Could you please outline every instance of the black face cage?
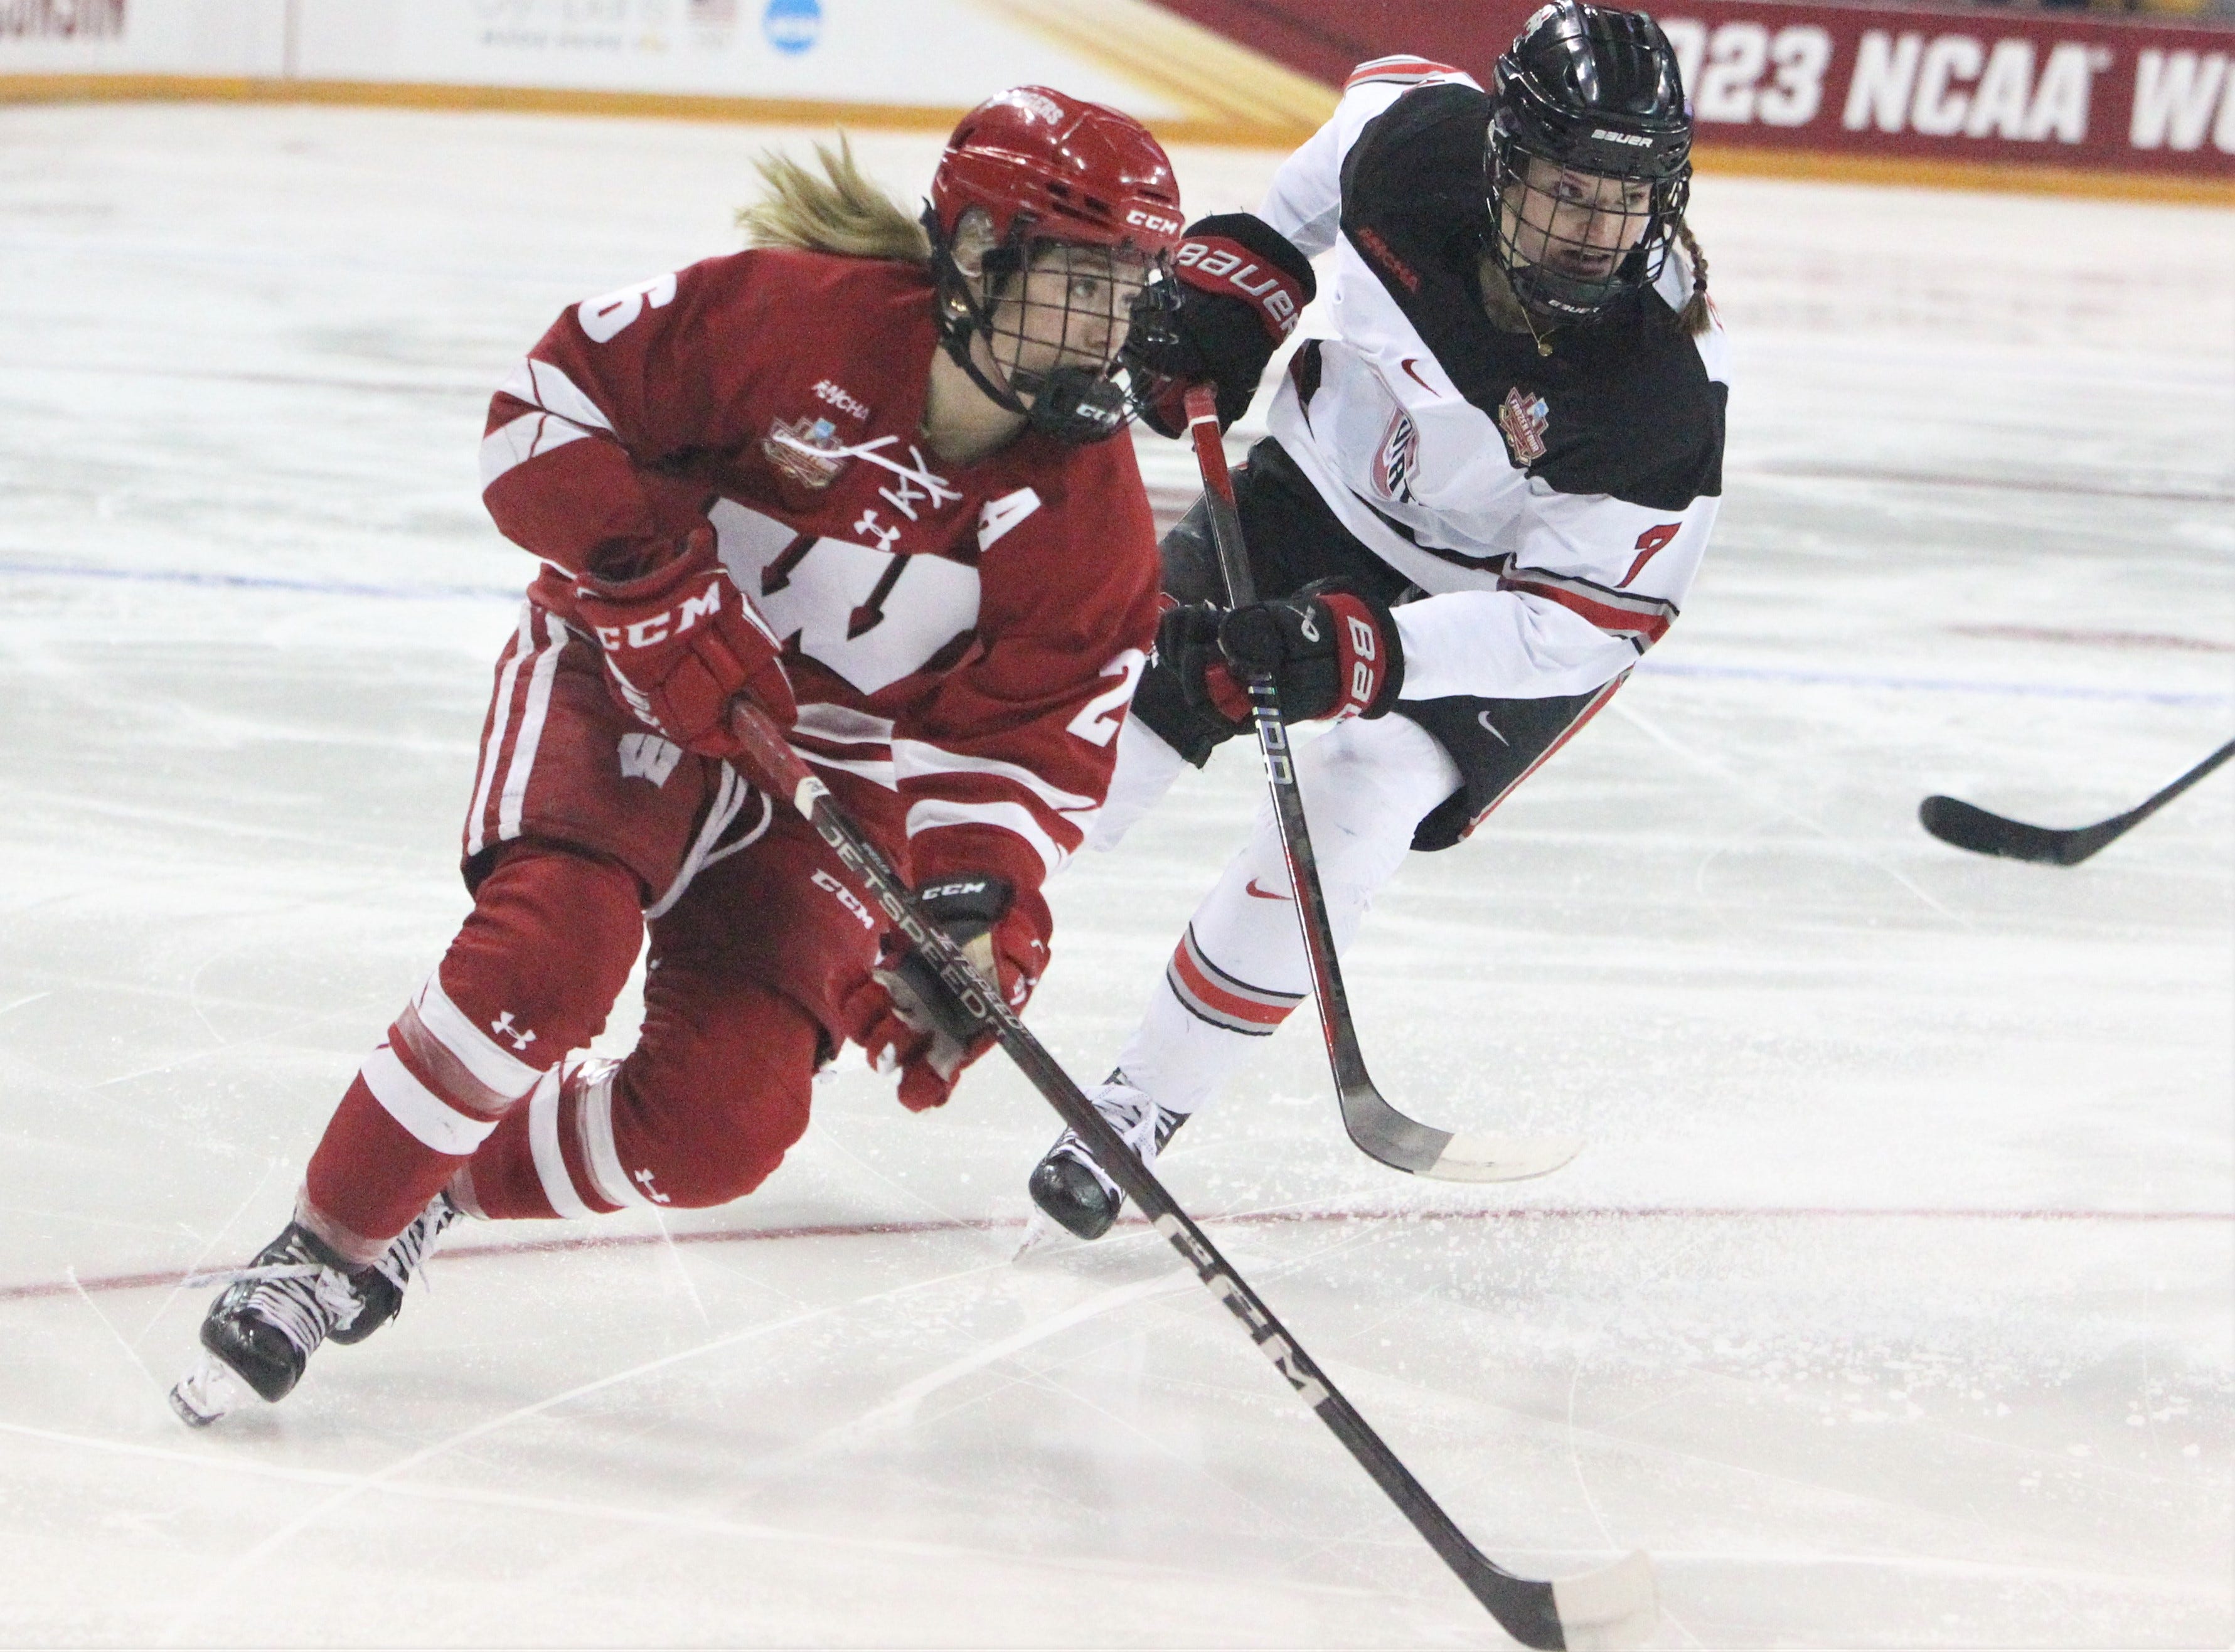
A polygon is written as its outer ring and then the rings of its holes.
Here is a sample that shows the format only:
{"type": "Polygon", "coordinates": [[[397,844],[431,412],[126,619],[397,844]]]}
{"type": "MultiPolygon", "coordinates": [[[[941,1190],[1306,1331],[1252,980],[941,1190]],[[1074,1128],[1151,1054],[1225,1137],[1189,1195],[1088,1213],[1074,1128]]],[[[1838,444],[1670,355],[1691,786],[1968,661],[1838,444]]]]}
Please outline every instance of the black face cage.
{"type": "Polygon", "coordinates": [[[931,233],[941,343],[980,390],[999,405],[1026,416],[1030,429],[1067,443],[1082,444],[1106,439],[1120,431],[1154,390],[1128,369],[1122,354],[1129,340],[1170,327],[1176,295],[1164,259],[1152,265],[1127,259],[1106,247],[1031,236],[1022,217],[984,260],[988,297],[981,301],[954,259],[951,247],[927,211],[925,226],[931,233]],[[981,336],[1007,384],[1000,385],[980,369],[970,345],[981,336]],[[1042,366],[1024,365],[1030,357],[1041,357],[1042,366]],[[1051,303],[1046,295],[1052,286],[1060,296],[1051,303]]]}
{"type": "Polygon", "coordinates": [[[1593,207],[1575,233],[1554,234],[1554,199],[1529,180],[1530,161],[1574,172],[1589,172],[1551,157],[1534,154],[1511,135],[1494,133],[1488,148],[1488,201],[1492,254],[1519,301],[1531,310],[1562,319],[1578,320],[1596,317],[1622,296],[1652,285],[1664,269],[1688,199],[1689,166],[1672,178],[1655,180],[1591,172],[1589,175],[1650,184],[1650,199],[1643,213],[1627,212],[1618,206],[1593,207]],[[1608,252],[1623,247],[1640,217],[1644,220],[1642,233],[1626,253],[1608,252]]]}

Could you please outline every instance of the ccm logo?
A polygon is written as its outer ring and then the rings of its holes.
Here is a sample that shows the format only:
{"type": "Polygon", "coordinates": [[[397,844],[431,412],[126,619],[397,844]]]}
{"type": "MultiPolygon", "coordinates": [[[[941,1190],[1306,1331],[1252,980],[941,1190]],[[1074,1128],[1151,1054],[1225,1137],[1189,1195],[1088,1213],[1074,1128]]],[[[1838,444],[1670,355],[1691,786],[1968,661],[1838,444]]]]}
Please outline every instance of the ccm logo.
{"type": "Polygon", "coordinates": [[[835,876],[824,870],[818,869],[811,873],[811,881],[814,886],[830,894],[868,929],[874,929],[875,926],[872,914],[856,895],[835,876]]]}
{"type": "Polygon", "coordinates": [[[1277,272],[1260,272],[1259,267],[1229,246],[1192,240],[1183,243],[1175,258],[1175,266],[1195,268],[1200,275],[1222,279],[1257,303],[1283,335],[1293,329],[1298,312],[1294,295],[1277,272]],[[1258,278],[1254,285],[1250,278],[1258,278]]]}
{"type": "Polygon", "coordinates": [[[601,645],[606,650],[648,648],[690,630],[700,619],[710,619],[719,608],[721,581],[712,580],[700,595],[685,600],[679,609],[665,612],[623,626],[597,626],[596,633],[601,645]]]}
{"type": "Polygon", "coordinates": [[[1141,208],[1136,208],[1128,212],[1126,218],[1128,223],[1144,227],[1160,233],[1175,233],[1183,227],[1180,220],[1161,216],[1141,208]]]}

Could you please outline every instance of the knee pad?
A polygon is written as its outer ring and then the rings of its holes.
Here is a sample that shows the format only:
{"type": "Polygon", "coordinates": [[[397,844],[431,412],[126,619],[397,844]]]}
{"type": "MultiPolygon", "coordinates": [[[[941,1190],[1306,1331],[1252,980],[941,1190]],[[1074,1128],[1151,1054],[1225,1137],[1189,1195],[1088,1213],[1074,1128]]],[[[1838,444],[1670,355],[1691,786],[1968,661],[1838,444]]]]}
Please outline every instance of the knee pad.
{"type": "MultiPolygon", "coordinates": [[[[725,1203],[751,1191],[770,1175],[806,1129],[821,1031],[806,1011],[760,985],[729,983],[720,993],[690,993],[688,1006],[663,1004],[649,1013],[639,1048],[582,1098],[585,1137],[600,1190],[618,1202],[699,1209],[725,1203]]],[[[678,984],[660,981],[665,999],[678,984]]]]}
{"type": "Polygon", "coordinates": [[[643,924],[637,880],[617,863],[526,842],[512,845],[478,883],[474,908],[438,968],[447,994],[476,1025],[530,1065],[546,1069],[600,1032],[642,946],[643,924]]]}

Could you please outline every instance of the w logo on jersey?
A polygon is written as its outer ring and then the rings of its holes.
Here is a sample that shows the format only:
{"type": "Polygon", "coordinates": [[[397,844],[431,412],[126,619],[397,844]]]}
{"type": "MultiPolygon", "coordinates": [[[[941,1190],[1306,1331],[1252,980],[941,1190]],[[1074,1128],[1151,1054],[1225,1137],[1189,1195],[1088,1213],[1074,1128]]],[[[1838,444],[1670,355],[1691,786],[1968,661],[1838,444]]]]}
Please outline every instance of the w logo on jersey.
{"type": "Polygon", "coordinates": [[[1372,479],[1377,492],[1387,500],[1406,503],[1417,503],[1410,484],[1417,465],[1419,444],[1418,429],[1407,413],[1400,410],[1395,414],[1378,452],[1372,479]]]}
{"type": "Polygon", "coordinates": [[[664,787],[679,763],[683,748],[655,734],[632,731],[619,738],[617,755],[622,777],[645,779],[657,788],[664,787]]]}

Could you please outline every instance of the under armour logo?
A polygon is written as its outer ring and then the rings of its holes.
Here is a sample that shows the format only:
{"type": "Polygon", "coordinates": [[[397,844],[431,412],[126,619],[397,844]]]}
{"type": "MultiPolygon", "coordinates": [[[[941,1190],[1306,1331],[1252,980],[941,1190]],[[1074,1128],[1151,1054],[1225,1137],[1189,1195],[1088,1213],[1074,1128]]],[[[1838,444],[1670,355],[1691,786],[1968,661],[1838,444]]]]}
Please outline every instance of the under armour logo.
{"type": "Polygon", "coordinates": [[[646,1194],[653,1202],[663,1204],[671,1203],[670,1196],[657,1190],[652,1185],[654,1174],[649,1168],[640,1170],[633,1173],[632,1179],[642,1184],[646,1194]]]}
{"type": "Polygon", "coordinates": [[[862,515],[852,527],[852,532],[875,535],[878,542],[877,548],[882,551],[889,551],[891,547],[901,535],[901,530],[896,528],[888,529],[882,526],[877,520],[878,514],[874,508],[864,509],[862,515]]]}
{"type": "Polygon", "coordinates": [[[514,1025],[512,1013],[508,1011],[501,1013],[497,1020],[489,1025],[492,1034],[510,1039],[516,1052],[525,1052],[528,1046],[535,1040],[537,1035],[534,1031],[516,1029],[514,1025]]]}

